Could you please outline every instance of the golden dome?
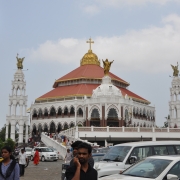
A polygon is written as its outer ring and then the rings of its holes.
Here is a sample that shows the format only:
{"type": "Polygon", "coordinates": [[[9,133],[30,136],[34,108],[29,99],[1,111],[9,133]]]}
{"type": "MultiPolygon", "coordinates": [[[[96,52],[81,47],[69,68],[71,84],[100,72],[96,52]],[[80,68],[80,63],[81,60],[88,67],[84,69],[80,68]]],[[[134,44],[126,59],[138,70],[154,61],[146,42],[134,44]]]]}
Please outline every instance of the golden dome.
{"type": "Polygon", "coordinates": [[[97,55],[92,52],[92,50],[88,50],[88,53],[85,54],[81,60],[80,65],[81,63],[81,67],[82,65],[93,64],[101,66],[100,65],[100,61],[98,59],[97,55]]]}

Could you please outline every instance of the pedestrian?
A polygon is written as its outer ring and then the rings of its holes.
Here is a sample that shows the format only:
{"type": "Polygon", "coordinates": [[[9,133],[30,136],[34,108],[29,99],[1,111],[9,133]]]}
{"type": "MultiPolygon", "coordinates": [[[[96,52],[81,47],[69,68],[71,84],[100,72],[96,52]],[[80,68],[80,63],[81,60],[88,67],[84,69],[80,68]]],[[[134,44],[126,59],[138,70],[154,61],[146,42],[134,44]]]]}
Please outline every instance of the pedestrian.
{"type": "Polygon", "coordinates": [[[70,149],[67,149],[67,152],[65,158],[65,163],[70,162],[71,161],[73,157],[72,152],[70,152],[70,149]]]}
{"type": "Polygon", "coordinates": [[[77,157],[74,157],[74,165],[68,168],[66,171],[65,175],[67,180],[97,180],[97,171],[92,167],[91,166],[88,162],[88,161],[91,156],[92,148],[89,144],[82,142],[78,147],[77,152],[78,150],[77,157]]]}
{"type": "Polygon", "coordinates": [[[24,150],[24,148],[20,150],[22,151],[19,153],[19,162],[20,172],[20,176],[24,176],[25,168],[25,166],[28,160],[26,154],[24,150]]]}
{"type": "Polygon", "coordinates": [[[16,164],[16,161],[12,155],[12,151],[10,147],[8,146],[6,146],[1,149],[1,153],[3,160],[0,164],[0,180],[20,180],[19,175],[19,166],[17,162],[16,164]]]}
{"type": "Polygon", "coordinates": [[[34,155],[34,165],[38,165],[39,163],[39,152],[37,148],[36,151],[34,155]]]}
{"type": "MultiPolygon", "coordinates": [[[[83,142],[81,141],[76,141],[72,144],[71,145],[71,146],[73,150],[73,157],[76,157],[78,152],[78,146],[83,142]]],[[[88,161],[88,162],[92,168],[94,165],[94,160],[91,156],[88,161]]],[[[73,166],[74,164],[74,162],[75,158],[73,158],[70,162],[70,166],[73,166]]]]}

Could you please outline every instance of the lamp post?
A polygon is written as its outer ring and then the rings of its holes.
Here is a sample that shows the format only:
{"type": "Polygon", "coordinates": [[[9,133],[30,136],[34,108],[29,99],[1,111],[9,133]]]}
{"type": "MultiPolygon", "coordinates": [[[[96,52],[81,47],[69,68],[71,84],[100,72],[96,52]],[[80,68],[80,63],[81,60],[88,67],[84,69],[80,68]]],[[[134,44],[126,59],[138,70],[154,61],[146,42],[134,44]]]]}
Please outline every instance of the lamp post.
{"type": "Polygon", "coordinates": [[[86,139],[86,133],[85,135],[85,141],[86,139]]]}
{"type": "Polygon", "coordinates": [[[96,141],[96,135],[95,137],[95,143],[96,141]]]}
{"type": "Polygon", "coordinates": [[[143,137],[141,135],[141,141],[143,141],[143,137]]]}

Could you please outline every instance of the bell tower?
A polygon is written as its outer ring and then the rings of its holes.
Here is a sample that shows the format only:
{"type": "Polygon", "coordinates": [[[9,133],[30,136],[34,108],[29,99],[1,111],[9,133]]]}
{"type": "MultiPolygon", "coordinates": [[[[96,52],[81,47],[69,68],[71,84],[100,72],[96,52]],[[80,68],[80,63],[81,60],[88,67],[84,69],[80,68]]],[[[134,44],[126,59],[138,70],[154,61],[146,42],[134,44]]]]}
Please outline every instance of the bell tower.
{"type": "Polygon", "coordinates": [[[173,71],[173,75],[172,84],[171,82],[172,88],[171,86],[170,91],[171,99],[169,103],[169,107],[170,119],[168,121],[168,126],[172,128],[176,128],[178,127],[179,129],[180,125],[180,100],[179,96],[180,92],[180,80],[178,67],[178,63],[177,62],[177,66],[175,66],[171,65],[173,69],[174,73],[173,71]]]}
{"type": "Polygon", "coordinates": [[[24,136],[23,138],[23,132],[25,132],[25,142],[29,141],[28,140],[28,127],[29,123],[27,113],[26,115],[27,103],[28,96],[26,96],[26,81],[24,80],[23,65],[24,58],[18,58],[18,54],[17,57],[17,69],[14,75],[14,79],[12,82],[12,91],[10,95],[9,96],[9,111],[7,116],[6,117],[6,138],[7,140],[9,133],[10,135],[9,139],[10,138],[14,141],[16,141],[15,137],[15,133],[16,131],[19,135],[18,142],[19,144],[23,143],[24,136]],[[18,125],[19,127],[17,128],[16,126],[18,125]]]}

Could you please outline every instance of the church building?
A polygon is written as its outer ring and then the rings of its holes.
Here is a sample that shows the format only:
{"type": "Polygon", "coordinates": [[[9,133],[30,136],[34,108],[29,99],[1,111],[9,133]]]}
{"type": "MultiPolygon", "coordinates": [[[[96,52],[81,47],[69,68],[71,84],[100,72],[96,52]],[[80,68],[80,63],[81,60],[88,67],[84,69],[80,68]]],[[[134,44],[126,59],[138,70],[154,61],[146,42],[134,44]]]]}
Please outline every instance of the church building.
{"type": "Polygon", "coordinates": [[[30,108],[31,128],[34,133],[45,131],[48,132],[54,132],[64,130],[76,126],[82,126],[91,127],[89,126],[103,127],[107,126],[114,127],[131,126],[150,127],[155,126],[155,107],[151,106],[149,101],[134,93],[127,88],[130,84],[111,72],[109,72],[110,66],[115,64],[115,62],[104,61],[104,68],[100,67],[100,62],[97,55],[92,51],[91,46],[92,40],[89,38],[90,47],[87,53],[82,57],[79,67],[68,73],[54,82],[53,87],[54,89],[37,98],[30,108]]]}

